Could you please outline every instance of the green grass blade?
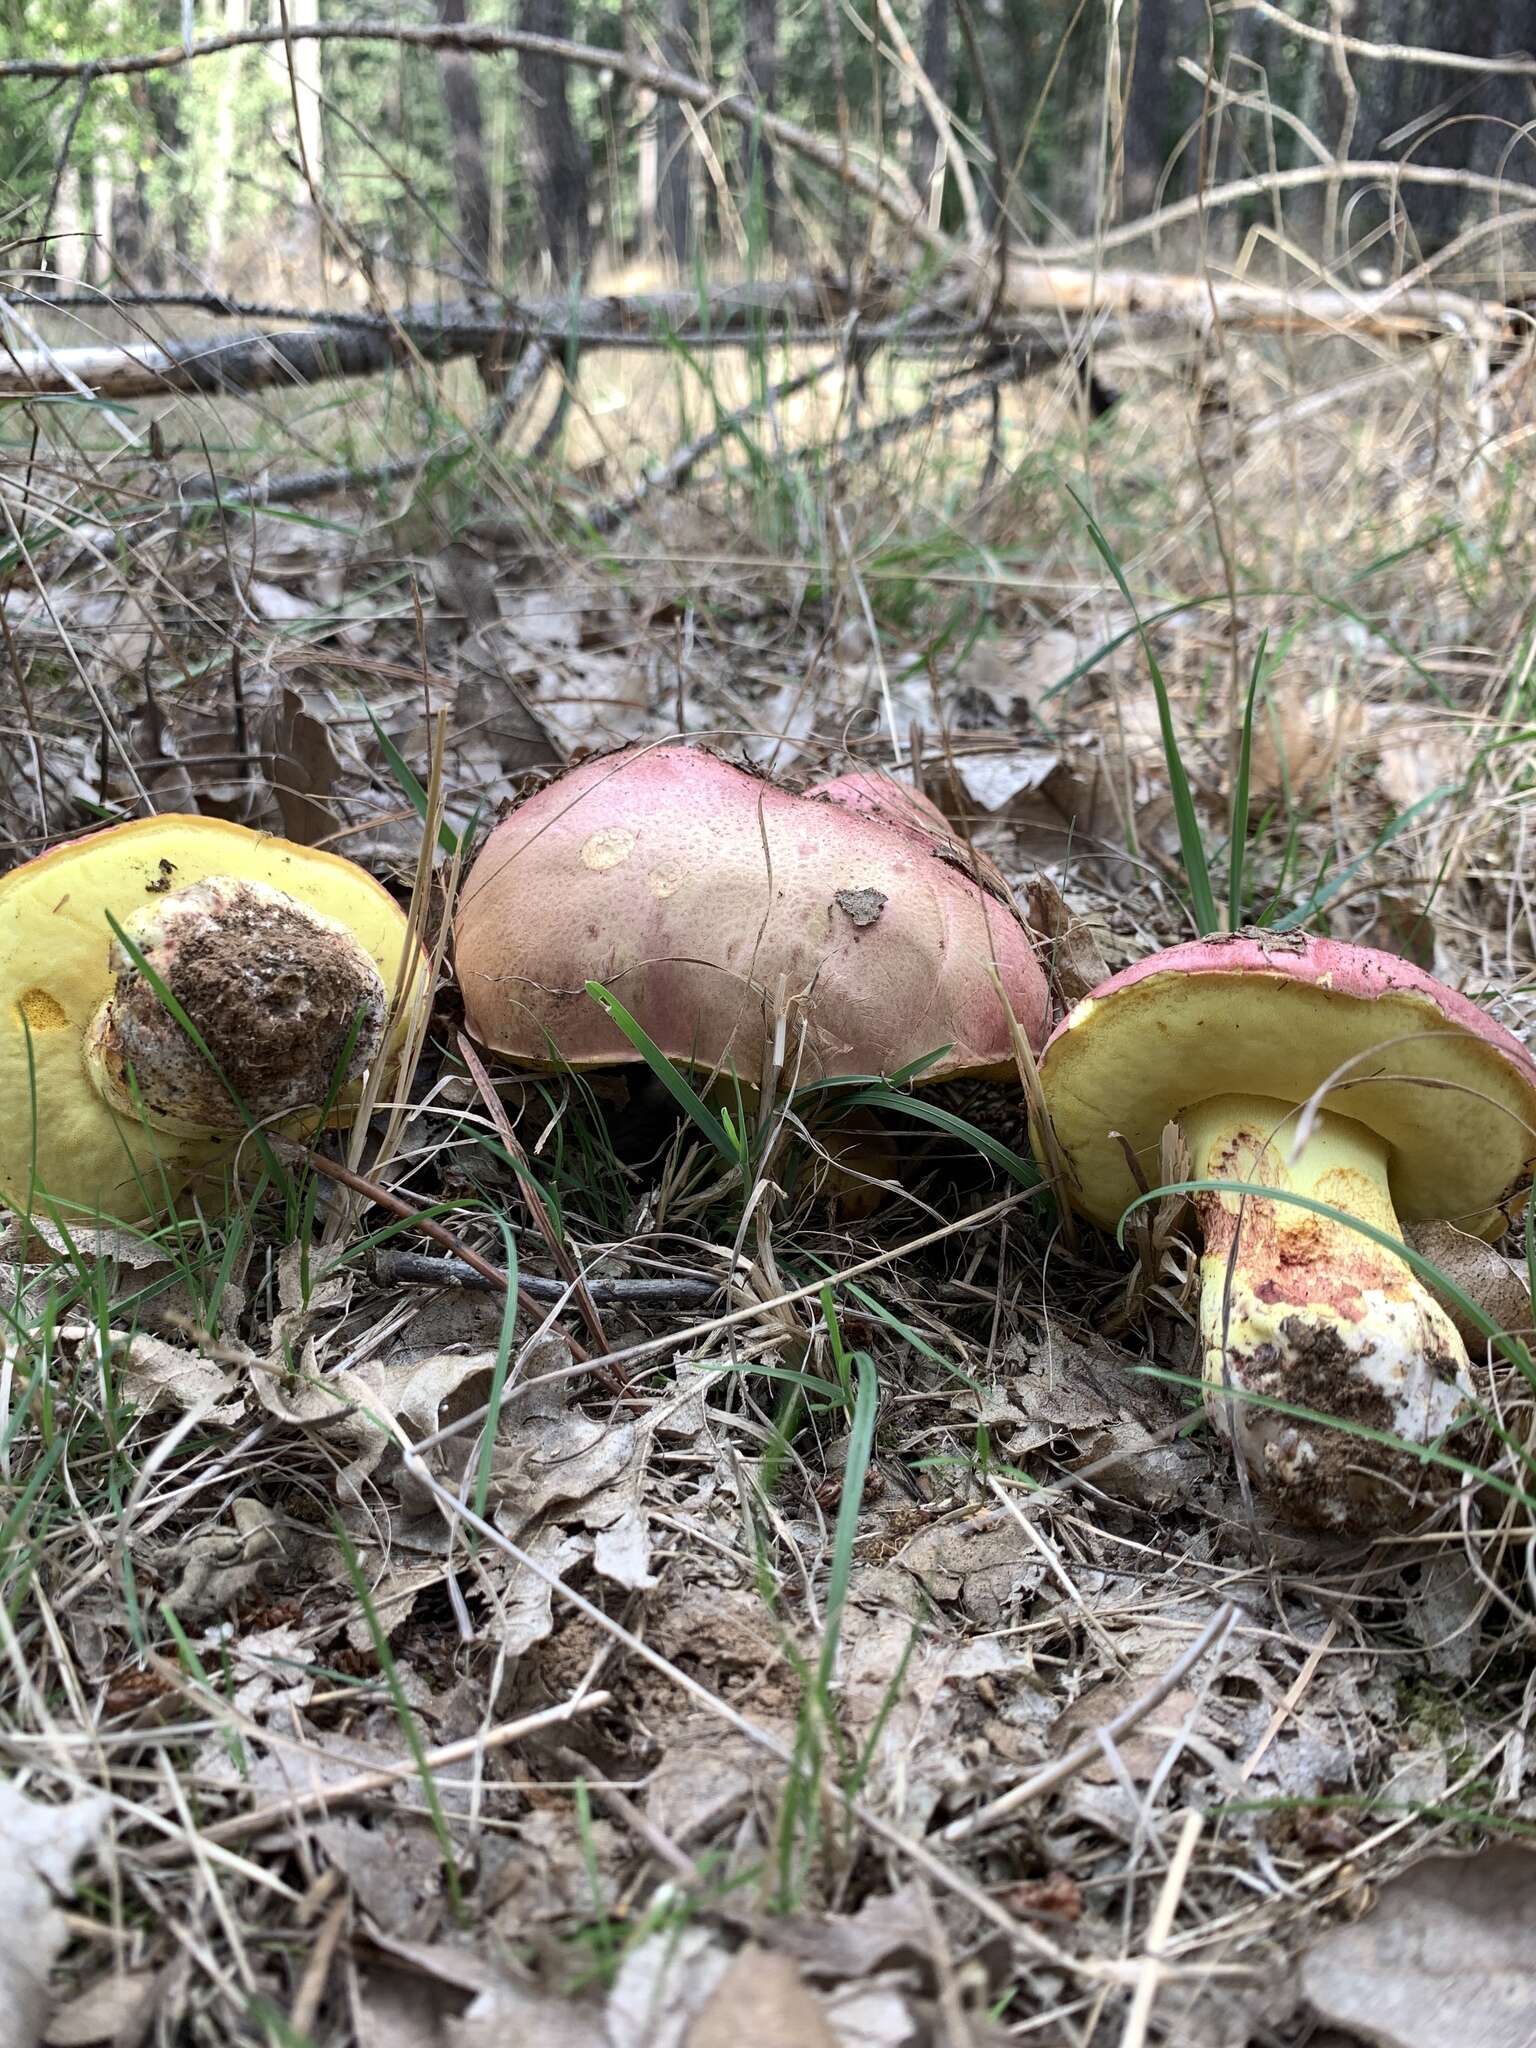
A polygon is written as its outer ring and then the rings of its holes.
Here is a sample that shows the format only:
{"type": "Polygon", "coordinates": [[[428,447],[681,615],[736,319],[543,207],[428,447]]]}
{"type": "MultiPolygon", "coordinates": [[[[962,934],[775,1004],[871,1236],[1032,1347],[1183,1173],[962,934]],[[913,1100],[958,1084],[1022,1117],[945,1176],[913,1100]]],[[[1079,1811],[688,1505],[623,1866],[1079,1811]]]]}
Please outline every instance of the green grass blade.
{"type": "Polygon", "coordinates": [[[743,1166],[742,1152],[732,1141],[722,1121],[716,1117],[680,1071],[620,1001],[597,981],[586,983],[587,994],[603,1008],[610,1019],[632,1043],[658,1079],[726,1163],[734,1167],[743,1166]]]}
{"type": "Polygon", "coordinates": [[[1248,826],[1252,733],[1256,697],[1268,643],[1268,631],[1266,627],[1261,634],[1252,665],[1241,730],[1239,756],[1232,796],[1229,825],[1228,883],[1228,931],[1237,931],[1244,924],[1244,861],[1248,826]]]}
{"type": "Polygon", "coordinates": [[[1199,822],[1172,718],[1171,703],[1160,665],[1114,551],[1081,496],[1067,485],[1087,524],[1091,539],[1134,617],[1152,681],[1179,836],[1181,852],[1194,917],[1201,936],[1213,935],[1221,928],[1199,822]]]}

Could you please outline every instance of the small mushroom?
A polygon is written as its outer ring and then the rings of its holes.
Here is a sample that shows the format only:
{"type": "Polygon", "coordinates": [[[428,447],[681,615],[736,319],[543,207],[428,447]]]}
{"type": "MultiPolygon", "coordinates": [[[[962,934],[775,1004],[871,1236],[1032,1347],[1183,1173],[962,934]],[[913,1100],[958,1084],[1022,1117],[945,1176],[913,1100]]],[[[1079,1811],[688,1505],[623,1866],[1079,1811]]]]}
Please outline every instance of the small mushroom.
{"type": "MultiPolygon", "coordinates": [[[[1189,1149],[1190,1178],[1247,1182],[1309,1197],[1400,1240],[1403,1225],[1441,1218],[1491,1238],[1524,1197],[1536,1148],[1536,1063],[1521,1043],[1474,1005],[1402,959],[1327,940],[1238,935],[1182,945],[1138,962],[1083,999],[1054,1032],[1041,1059],[1041,1082],[1072,1205],[1096,1223],[1112,1227],[1140,1191],[1132,1160],[1155,1182],[1164,1123],[1175,1120],[1189,1149]]],[[[1403,1524],[1437,1472],[1406,1449],[1269,1410],[1244,1396],[1285,1402],[1422,1447],[1456,1424],[1469,1396],[1467,1351],[1450,1320],[1404,1259],[1345,1223],[1286,1201],[1210,1191],[1192,1197],[1203,1239],[1199,1324],[1208,1406],[1282,1516],[1302,1525],[1356,1534],[1403,1524]]]]}
{"type": "Polygon", "coordinates": [[[328,1100],[345,1107],[367,1068],[398,1050],[405,1005],[386,1049],[391,999],[407,962],[405,916],[379,883],[347,860],[209,817],[164,816],[132,821],[57,847],[0,878],[0,1191],[20,1209],[49,1198],[70,1210],[134,1223],[172,1203],[195,1171],[229,1153],[251,1119],[288,1130],[313,1128],[328,1100]],[[181,1026],[176,1008],[190,1021],[212,1061],[181,1026]]]}
{"type": "Polygon", "coordinates": [[[698,747],[673,742],[589,759],[532,795],[495,828],[464,883],[455,930],[456,963],[470,1033],[491,1049],[523,1064],[587,1066],[635,1061],[635,1047],[585,991],[590,980],[608,987],[673,1061],[758,1082],[779,1003],[788,1009],[790,1060],[804,1030],[800,1080],[892,1071],[946,1048],[922,1080],[1013,1071],[1009,1008],[1032,1048],[1042,1043],[1048,1023],[1048,988],[1028,935],[1013,911],[948,857],[927,829],[918,833],[846,803],[793,794],[698,747]]]}

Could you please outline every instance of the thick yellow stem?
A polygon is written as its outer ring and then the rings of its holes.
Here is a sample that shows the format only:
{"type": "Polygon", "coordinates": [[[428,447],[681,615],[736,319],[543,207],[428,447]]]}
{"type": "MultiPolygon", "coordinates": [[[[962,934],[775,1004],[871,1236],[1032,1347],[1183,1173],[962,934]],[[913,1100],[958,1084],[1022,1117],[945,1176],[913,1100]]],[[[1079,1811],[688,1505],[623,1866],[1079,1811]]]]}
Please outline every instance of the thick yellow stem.
{"type": "Polygon", "coordinates": [[[1280,1512],[1290,1521],[1355,1533],[1403,1523],[1438,1473],[1412,1454],[1447,1431],[1468,1399],[1467,1356],[1456,1330],[1404,1259],[1340,1219],[1352,1217],[1400,1240],[1385,1143],[1365,1126],[1332,1111],[1315,1111],[1304,1145],[1296,1152],[1299,1111],[1275,1099],[1229,1095],[1207,1099],[1179,1119],[1191,1156],[1191,1177],[1245,1182],[1309,1197],[1341,1213],[1336,1219],[1286,1201],[1208,1191],[1194,1198],[1203,1231],[1200,1325],[1208,1405],[1280,1512]],[[1344,1426],[1307,1422],[1259,1405],[1251,1396],[1305,1408],[1344,1426]],[[1360,1431],[1382,1432],[1396,1441],[1382,1444],[1360,1431]]]}

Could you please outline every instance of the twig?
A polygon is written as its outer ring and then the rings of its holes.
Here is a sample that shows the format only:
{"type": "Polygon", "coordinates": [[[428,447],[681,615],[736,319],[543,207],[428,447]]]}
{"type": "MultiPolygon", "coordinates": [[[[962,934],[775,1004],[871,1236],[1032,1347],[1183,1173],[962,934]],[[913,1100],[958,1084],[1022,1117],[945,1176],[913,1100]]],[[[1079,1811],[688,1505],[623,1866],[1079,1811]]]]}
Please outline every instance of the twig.
{"type": "MultiPolygon", "coordinates": [[[[630,1307],[634,1308],[700,1305],[721,1295],[723,1284],[700,1276],[594,1279],[585,1283],[597,1307],[630,1307]]],[[[493,1292],[493,1284],[466,1262],[452,1257],[441,1258],[409,1251],[381,1251],[374,1257],[372,1271],[380,1285],[425,1285],[493,1292]]],[[[536,1301],[548,1303],[563,1299],[572,1292],[567,1282],[552,1277],[519,1273],[520,1290],[536,1301]]]]}
{"type": "Polygon", "coordinates": [[[586,515],[586,524],[599,535],[609,536],[654,498],[679,488],[706,455],[768,408],[824,379],[843,364],[841,357],[834,357],[771,388],[760,400],[756,398],[722,418],[715,427],[680,447],[665,461],[646,471],[637,484],[620,498],[586,515]]]}
{"type": "Polygon", "coordinates": [[[944,1828],[940,1838],[949,1843],[964,1841],[995,1826],[1023,1806],[1039,1798],[1078,1773],[1102,1753],[1102,1743],[1116,1741],[1165,1700],[1204,1656],[1222,1641],[1239,1612],[1236,1603],[1225,1602],[1186,1651],[1171,1664],[1146,1693],[1057,1760],[1043,1768],[1004,1795],[944,1828]]]}
{"type": "Polygon", "coordinates": [[[186,492],[178,503],[183,522],[210,508],[232,509],[248,506],[301,503],[346,492],[383,489],[414,478],[442,464],[457,461],[479,449],[492,449],[533,391],[551,359],[548,345],[536,339],[527,345],[503,391],[476,428],[461,433],[440,446],[359,469],[331,467],[253,484],[186,492]]]}
{"type": "MultiPolygon", "coordinates": [[[[350,1804],[420,1775],[423,1764],[432,1773],[575,1719],[609,1703],[609,1692],[595,1691],[428,1752],[420,1763],[414,1758],[348,1778],[335,1785],[318,1787],[199,1829],[202,1841],[223,1845],[255,1835],[316,1810],[350,1804]]],[[[142,1855],[141,1862],[154,1865],[178,1863],[192,1853],[190,1843],[178,1840],[161,1844],[142,1855]]]]}
{"type": "Polygon", "coordinates": [[[1536,75],[1536,59],[1514,52],[1485,57],[1447,48],[1430,48],[1365,39],[1314,26],[1266,0],[1229,0],[1230,12],[1252,12],[1283,27],[1286,34],[1342,49],[1350,54],[1377,61],[1405,63],[1509,78],[1536,75]]]}
{"type": "Polygon", "coordinates": [[[1121,2048],[1144,2048],[1153,2005],[1166,1972],[1162,1957],[1170,1935],[1178,1904],[1204,1823],[1204,1815],[1197,1809],[1185,1813],[1183,1824],[1149,1923],[1132,1999],[1121,2041],[1121,2048]]]}
{"type": "MultiPolygon", "coordinates": [[[[301,1158],[308,1166],[407,1221],[474,1270],[493,1289],[505,1294],[509,1285],[508,1276],[431,1217],[426,1216],[386,1188],[360,1174],[305,1147],[271,1139],[276,1149],[301,1158]]],[[[587,1354],[568,1333],[564,1339],[578,1363],[587,1361],[587,1354]]],[[[517,1291],[520,1300],[526,1300],[531,1312],[537,1306],[534,1297],[527,1295],[520,1279],[517,1291]]]]}

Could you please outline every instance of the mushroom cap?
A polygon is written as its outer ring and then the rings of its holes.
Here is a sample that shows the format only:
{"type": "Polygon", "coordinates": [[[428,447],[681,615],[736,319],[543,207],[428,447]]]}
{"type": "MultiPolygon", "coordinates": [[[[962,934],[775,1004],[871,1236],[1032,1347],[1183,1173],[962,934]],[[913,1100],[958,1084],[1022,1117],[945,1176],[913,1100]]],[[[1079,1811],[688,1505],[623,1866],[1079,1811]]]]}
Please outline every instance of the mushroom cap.
{"type": "Polygon", "coordinates": [[[1113,1226],[1139,1191],[1124,1152],[1127,1144],[1155,1186],[1162,1127],[1195,1103],[1226,1094],[1257,1094],[1300,1105],[1329,1083],[1326,1105],[1376,1131],[1389,1145],[1389,1179],[1396,1211],[1404,1224],[1446,1218],[1481,1236],[1497,1235],[1528,1184],[1536,1147],[1536,1061],[1519,1040],[1466,998],[1401,958],[1327,939],[1237,934],[1191,942],[1149,956],[1111,978],[1076,1005],[1053,1033],[1041,1058],[1041,1079],[1058,1146],[1076,1182],[1065,1191],[1073,1206],[1098,1224],[1113,1226]]]}
{"type": "Polygon", "coordinates": [[[808,793],[814,797],[834,801],[880,823],[945,844],[956,844],[956,835],[942,810],[922,791],[877,769],[853,768],[836,777],[815,784],[808,793]]]}
{"type": "MultiPolygon", "coordinates": [[[[345,927],[371,957],[391,997],[401,981],[407,926],[404,914],[378,881],[345,859],[215,818],[166,815],[128,822],[60,845],[0,878],[0,1192],[22,1207],[33,1190],[105,1218],[131,1223],[164,1209],[198,1167],[227,1154],[238,1138],[155,1131],[111,1109],[86,1071],[87,1038],[103,1002],[114,992],[114,938],[107,913],[131,931],[137,914],[169,892],[217,877],[264,884],[345,927]]],[[[410,1005],[401,1003],[385,1058],[398,1056],[410,1005]]],[[[411,969],[413,990],[425,986],[425,964],[418,951],[411,969]]]]}
{"type": "Polygon", "coordinates": [[[1015,1018],[1033,1048],[1048,1029],[1048,988],[1027,932],[1009,907],[988,894],[931,839],[838,803],[797,796],[696,746],[669,743],[591,758],[538,791],[495,828],[465,882],[456,922],[456,964],[470,1032],[490,1049],[526,1064],[586,1066],[635,1061],[637,1050],[584,991],[589,979],[604,984],[673,1061],[707,1069],[728,1068],[756,1083],[780,985],[792,1003],[790,1053],[802,1017],[807,1031],[801,1079],[893,1071],[948,1046],[922,1080],[1013,1070],[1009,1018],[990,975],[994,961],[1015,1018]]]}

